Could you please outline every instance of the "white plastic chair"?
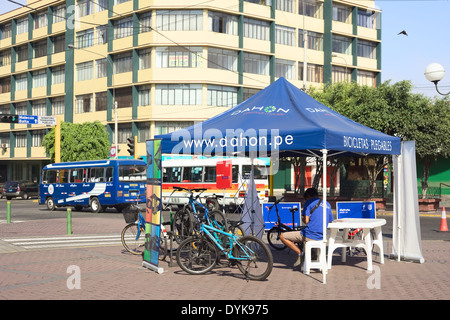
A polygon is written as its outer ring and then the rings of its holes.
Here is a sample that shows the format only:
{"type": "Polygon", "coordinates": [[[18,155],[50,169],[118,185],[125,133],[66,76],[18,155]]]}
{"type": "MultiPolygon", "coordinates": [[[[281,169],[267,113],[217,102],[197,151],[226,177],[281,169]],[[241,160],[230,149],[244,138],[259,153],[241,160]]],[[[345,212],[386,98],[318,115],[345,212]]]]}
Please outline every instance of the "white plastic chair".
{"type": "Polygon", "coordinates": [[[309,274],[311,269],[319,269],[325,273],[327,272],[326,251],[326,242],[320,241],[306,241],[304,244],[304,250],[303,273],[305,274],[309,274]],[[319,249],[318,260],[313,262],[311,259],[311,251],[315,248],[319,249]]]}

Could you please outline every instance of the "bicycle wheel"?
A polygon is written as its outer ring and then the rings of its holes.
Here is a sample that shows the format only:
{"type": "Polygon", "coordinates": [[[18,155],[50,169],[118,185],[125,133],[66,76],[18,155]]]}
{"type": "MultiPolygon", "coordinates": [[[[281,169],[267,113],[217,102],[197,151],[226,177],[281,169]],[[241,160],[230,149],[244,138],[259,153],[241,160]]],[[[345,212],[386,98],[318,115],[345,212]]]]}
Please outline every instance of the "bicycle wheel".
{"type": "Polygon", "coordinates": [[[217,262],[218,252],[217,247],[204,237],[194,237],[184,240],[177,249],[176,259],[180,268],[190,274],[194,274],[194,275],[207,273],[214,268],[217,262]]]}
{"type": "Polygon", "coordinates": [[[273,259],[272,254],[268,246],[264,244],[262,240],[253,236],[247,235],[239,238],[233,248],[233,256],[239,259],[235,261],[239,269],[248,279],[261,281],[266,279],[271,273],[273,265],[273,259]]]}
{"type": "Polygon", "coordinates": [[[159,260],[164,260],[167,255],[167,249],[168,251],[167,243],[167,239],[164,235],[163,231],[161,229],[160,235],[160,239],[159,256],[159,260]]]}
{"type": "Polygon", "coordinates": [[[280,237],[281,233],[285,232],[285,230],[280,228],[280,227],[275,226],[271,228],[267,234],[267,239],[270,246],[277,250],[283,250],[287,247],[280,239],[280,237]]]}
{"type": "Polygon", "coordinates": [[[213,197],[207,197],[205,200],[205,204],[206,208],[210,211],[217,210],[219,209],[219,204],[217,199],[213,197]]]}
{"type": "Polygon", "coordinates": [[[221,211],[217,210],[212,210],[214,211],[208,211],[208,215],[210,222],[211,226],[212,226],[223,231],[228,232],[228,225],[227,220],[225,216],[221,211]]]}
{"type": "Polygon", "coordinates": [[[126,225],[122,231],[121,235],[121,239],[122,243],[126,250],[133,254],[141,254],[144,252],[145,238],[145,231],[141,226],[139,237],[137,237],[138,231],[138,223],[131,223],[126,225]]]}
{"type": "Polygon", "coordinates": [[[175,241],[179,244],[187,238],[193,234],[193,215],[187,207],[184,207],[176,212],[173,219],[171,229],[174,234],[175,241]]]}

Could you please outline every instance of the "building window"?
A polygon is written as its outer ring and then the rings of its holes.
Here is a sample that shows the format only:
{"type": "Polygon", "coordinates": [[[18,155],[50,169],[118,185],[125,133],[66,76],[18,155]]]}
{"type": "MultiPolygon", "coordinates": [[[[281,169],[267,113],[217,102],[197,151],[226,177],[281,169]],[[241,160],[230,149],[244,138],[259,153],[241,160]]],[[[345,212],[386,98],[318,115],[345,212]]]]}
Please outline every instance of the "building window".
{"type": "Polygon", "coordinates": [[[60,84],[65,82],[65,66],[61,66],[57,67],[53,67],[51,70],[52,74],[52,84],[60,84]]]}
{"type": "Polygon", "coordinates": [[[270,23],[266,21],[247,18],[244,18],[244,37],[252,38],[262,40],[268,40],[269,38],[269,31],[270,23]]]}
{"type": "Polygon", "coordinates": [[[350,38],[342,36],[333,35],[332,46],[332,50],[333,52],[345,54],[350,55],[352,54],[352,41],[350,38]]]}
{"type": "MultiPolygon", "coordinates": [[[[324,34],[315,32],[309,31],[307,31],[308,49],[314,50],[323,51],[323,35],[324,34]]],[[[299,29],[298,32],[299,43],[299,47],[304,47],[304,43],[303,39],[304,35],[304,31],[301,29],[299,29]]]]}
{"type": "Polygon", "coordinates": [[[167,85],[156,85],[155,96],[155,103],[158,105],[202,105],[202,84],[169,84],[167,85]]]}
{"type": "Polygon", "coordinates": [[[212,85],[208,85],[207,90],[207,96],[208,102],[206,103],[210,106],[219,106],[232,107],[237,105],[237,97],[238,89],[234,87],[222,86],[212,85]]]}
{"type": "Polygon", "coordinates": [[[332,81],[333,83],[342,82],[350,82],[351,80],[351,70],[345,67],[333,66],[332,69],[332,81]]]}
{"type": "Polygon", "coordinates": [[[95,107],[96,111],[103,111],[107,110],[107,92],[99,92],[95,94],[95,107]]]}
{"type": "Polygon", "coordinates": [[[260,89],[244,88],[243,91],[243,99],[244,101],[247,100],[254,95],[260,91],[260,89]]]}
{"type": "Polygon", "coordinates": [[[53,22],[56,23],[61,22],[66,20],[66,9],[65,4],[61,5],[60,5],[54,8],[53,13],[53,22]]]}
{"type": "Polygon", "coordinates": [[[52,106],[52,114],[55,115],[64,114],[65,108],[65,106],[64,97],[57,97],[59,98],[54,98],[51,100],[52,106]]]}
{"type": "Polygon", "coordinates": [[[374,72],[358,70],[357,75],[357,80],[358,84],[367,86],[374,87],[376,86],[376,73],[374,72]]]}
{"type": "Polygon", "coordinates": [[[10,145],[10,134],[8,133],[0,133],[0,144],[3,144],[7,146],[8,148],[10,145]]]}
{"type": "Polygon", "coordinates": [[[269,60],[270,60],[269,56],[261,55],[256,54],[244,53],[244,72],[252,73],[256,74],[265,75],[269,75],[269,60]]]}
{"type": "Polygon", "coordinates": [[[23,90],[27,90],[27,83],[28,78],[26,73],[23,74],[17,75],[16,76],[16,90],[19,91],[23,90]]]}
{"type": "Polygon", "coordinates": [[[15,136],[16,142],[15,146],[17,147],[15,148],[25,148],[27,144],[27,137],[26,133],[18,132],[15,136]]]}
{"type": "Polygon", "coordinates": [[[28,32],[28,17],[20,19],[17,20],[16,30],[16,33],[17,35],[22,34],[28,32]]]}
{"type": "Polygon", "coordinates": [[[358,23],[357,21],[358,26],[374,29],[376,28],[376,12],[375,12],[371,10],[363,11],[365,10],[358,9],[358,23]]]}
{"type": "Polygon", "coordinates": [[[149,139],[151,138],[150,131],[151,123],[149,122],[138,122],[136,125],[138,130],[138,134],[137,137],[138,142],[144,142],[149,139]]]}
{"type": "Polygon", "coordinates": [[[132,106],[132,87],[128,87],[124,88],[119,88],[114,90],[115,92],[115,99],[117,102],[118,108],[131,108],[132,106]]]}
{"type": "Polygon", "coordinates": [[[212,11],[208,11],[208,30],[210,31],[227,34],[234,35],[238,35],[238,18],[235,16],[223,13],[216,12],[212,11]]]}
{"type": "Polygon", "coordinates": [[[275,28],[275,41],[276,43],[285,45],[294,46],[295,44],[295,28],[285,27],[287,26],[276,25],[275,28]]]}
{"type": "Polygon", "coordinates": [[[131,123],[126,123],[128,124],[119,124],[118,127],[118,143],[126,143],[128,138],[133,136],[132,131],[131,123]]]}
{"type": "Polygon", "coordinates": [[[146,48],[148,49],[142,49],[138,51],[139,59],[139,68],[140,70],[147,69],[151,68],[151,48],[146,48]]]}
{"type": "Polygon", "coordinates": [[[90,47],[94,45],[94,28],[78,32],[77,33],[76,38],[77,48],[83,48],[90,47]]]}
{"type": "Polygon", "coordinates": [[[237,71],[238,54],[236,51],[214,48],[209,47],[208,50],[208,68],[220,69],[224,70],[237,71]]]}
{"type": "Polygon", "coordinates": [[[11,51],[12,50],[8,49],[1,52],[0,53],[0,67],[7,66],[7,65],[11,65],[11,51]]]}
{"type": "Polygon", "coordinates": [[[16,106],[15,111],[16,109],[16,114],[21,115],[27,115],[28,113],[27,103],[25,102],[26,103],[21,103],[17,105],[16,106]]]}
{"type": "Polygon", "coordinates": [[[138,89],[139,100],[138,105],[141,106],[147,106],[151,104],[151,87],[150,85],[147,85],[143,86],[139,86],[138,89]]]}
{"type": "Polygon", "coordinates": [[[23,45],[16,48],[17,59],[17,62],[20,62],[28,60],[28,45],[23,45]]]}
{"type": "Polygon", "coordinates": [[[299,0],[298,4],[299,10],[299,15],[303,15],[316,18],[318,19],[322,19],[322,8],[321,4],[317,1],[305,0],[299,0]]]}
{"type": "Polygon", "coordinates": [[[11,92],[11,81],[9,75],[8,77],[2,78],[0,80],[0,94],[3,93],[11,92]]]}
{"type": "Polygon", "coordinates": [[[99,0],[95,1],[97,2],[97,12],[102,12],[100,11],[108,10],[108,1],[110,0],[99,0]]]}
{"type": "Polygon", "coordinates": [[[141,14],[140,17],[140,33],[149,32],[152,30],[151,24],[151,20],[152,12],[150,11],[151,12],[146,12],[141,14]]]}
{"type": "Polygon", "coordinates": [[[84,95],[80,95],[76,96],[76,113],[80,114],[81,113],[92,112],[92,94],[88,94],[84,95]]]}
{"type": "Polygon", "coordinates": [[[33,78],[32,87],[34,88],[43,87],[47,85],[47,73],[46,69],[42,69],[44,70],[33,71],[32,74],[32,80],[33,78]]]}
{"type": "Polygon", "coordinates": [[[65,35],[61,35],[61,36],[54,37],[52,43],[53,41],[53,52],[55,53],[64,52],[65,50],[65,35]]]}
{"type": "Polygon", "coordinates": [[[351,13],[351,8],[347,6],[341,5],[337,5],[333,4],[332,13],[332,20],[341,22],[348,23],[349,17],[351,13]]]}
{"type": "Polygon", "coordinates": [[[99,59],[95,61],[96,69],[96,78],[102,78],[107,76],[107,59],[105,58],[101,59],[99,59]]]}
{"type": "Polygon", "coordinates": [[[377,44],[373,42],[369,41],[361,40],[358,39],[357,46],[357,54],[359,57],[363,57],[367,58],[376,59],[376,48],[377,44]]]}
{"type": "Polygon", "coordinates": [[[243,0],[246,2],[258,4],[263,5],[270,6],[272,2],[272,0],[243,0]]]}
{"type": "Polygon", "coordinates": [[[157,30],[168,31],[199,31],[203,29],[203,10],[158,10],[156,13],[156,26],[157,30]]]}
{"type": "Polygon", "coordinates": [[[198,68],[202,66],[202,47],[180,47],[160,47],[156,48],[156,68],[184,68],[198,68]]]}
{"type": "MultiPolygon", "coordinates": [[[[321,65],[312,64],[308,63],[307,66],[307,82],[323,83],[323,66],[321,65]]],[[[303,63],[299,61],[298,72],[298,79],[303,82],[303,63]]]]}
{"type": "Polygon", "coordinates": [[[35,42],[31,45],[33,46],[34,54],[34,58],[37,58],[42,57],[47,55],[47,40],[45,40],[41,41],[35,42]]]}
{"type": "Polygon", "coordinates": [[[106,44],[108,40],[108,29],[106,25],[104,25],[96,28],[97,34],[97,44],[101,45],[102,44],[106,44]]]}
{"type": "Polygon", "coordinates": [[[34,18],[34,24],[35,24],[34,28],[37,29],[44,27],[48,25],[47,11],[43,11],[45,12],[38,12],[34,18]]]}
{"type": "Polygon", "coordinates": [[[280,59],[276,59],[275,66],[275,76],[278,77],[283,77],[287,79],[295,79],[295,61],[280,59]]]}
{"type": "Polygon", "coordinates": [[[132,61],[133,63],[132,56],[132,52],[126,52],[128,53],[117,54],[113,56],[114,74],[118,74],[132,71],[132,61]]]}
{"type": "Polygon", "coordinates": [[[132,17],[127,17],[129,18],[126,18],[114,21],[114,39],[117,39],[127,37],[132,35],[133,33],[133,21],[132,17]]]}
{"type": "Polygon", "coordinates": [[[294,11],[294,0],[277,0],[276,3],[276,9],[279,10],[293,13],[294,11]]]}
{"type": "Polygon", "coordinates": [[[78,81],[93,80],[93,61],[87,61],[89,62],[80,63],[76,65],[77,82],[78,81]]]}
{"type": "Polygon", "coordinates": [[[39,147],[42,145],[42,141],[45,135],[46,135],[46,131],[44,130],[33,130],[32,132],[31,130],[32,143],[32,147],[39,147]]]}
{"type": "Polygon", "coordinates": [[[10,23],[6,23],[8,24],[1,25],[0,28],[0,40],[10,38],[12,35],[12,24],[10,23]]]}
{"type": "Polygon", "coordinates": [[[79,0],[77,3],[77,7],[78,17],[81,17],[89,15],[94,13],[94,1],[92,0],[79,0]]]}
{"type": "Polygon", "coordinates": [[[155,135],[165,134],[169,133],[192,126],[194,123],[189,121],[181,122],[175,121],[165,122],[161,122],[157,121],[159,122],[155,122],[155,135]]]}
{"type": "Polygon", "coordinates": [[[37,101],[33,101],[32,106],[32,115],[45,116],[46,116],[47,112],[46,100],[39,100],[37,101]]]}

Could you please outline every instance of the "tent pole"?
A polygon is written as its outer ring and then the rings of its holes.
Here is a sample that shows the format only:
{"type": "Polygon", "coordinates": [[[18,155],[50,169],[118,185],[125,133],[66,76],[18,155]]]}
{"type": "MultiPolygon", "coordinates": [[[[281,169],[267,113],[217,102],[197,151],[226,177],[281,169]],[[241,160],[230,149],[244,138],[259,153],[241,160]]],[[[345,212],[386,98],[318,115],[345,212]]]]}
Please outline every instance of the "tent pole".
{"type": "MultiPolygon", "coordinates": [[[[326,225],[327,217],[327,189],[326,191],[327,185],[327,156],[328,150],[326,149],[322,149],[323,158],[322,156],[323,164],[323,199],[322,203],[323,209],[323,241],[326,248],[327,237],[326,239],[326,237],[327,223],[326,225]]],[[[325,285],[326,283],[327,264],[325,261],[324,265],[326,265],[322,268],[323,282],[325,285]]]]}

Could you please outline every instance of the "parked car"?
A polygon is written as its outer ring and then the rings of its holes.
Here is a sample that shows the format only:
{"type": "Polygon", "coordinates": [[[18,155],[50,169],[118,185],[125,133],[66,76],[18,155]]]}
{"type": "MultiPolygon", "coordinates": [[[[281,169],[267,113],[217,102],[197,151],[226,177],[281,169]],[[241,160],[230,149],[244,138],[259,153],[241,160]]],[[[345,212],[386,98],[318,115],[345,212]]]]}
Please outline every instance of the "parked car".
{"type": "Polygon", "coordinates": [[[14,197],[20,197],[23,199],[27,199],[30,197],[39,195],[38,188],[39,184],[34,182],[21,180],[19,181],[7,181],[4,186],[2,191],[2,195],[8,200],[10,200],[14,197]]]}

